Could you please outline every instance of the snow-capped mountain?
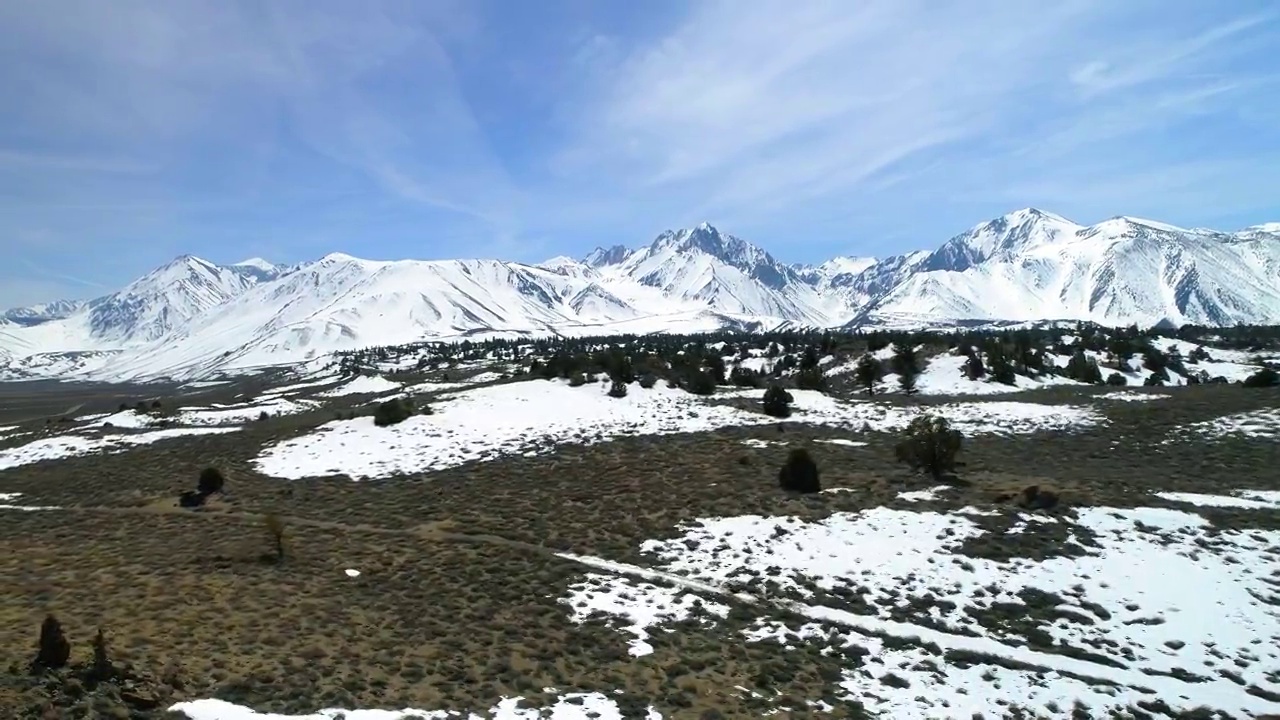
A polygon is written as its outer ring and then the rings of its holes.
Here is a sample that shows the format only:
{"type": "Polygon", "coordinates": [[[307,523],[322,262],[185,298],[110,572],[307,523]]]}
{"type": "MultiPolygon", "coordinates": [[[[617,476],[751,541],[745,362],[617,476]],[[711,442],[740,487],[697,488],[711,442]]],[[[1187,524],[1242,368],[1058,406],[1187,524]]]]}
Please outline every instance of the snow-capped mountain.
{"type": "Polygon", "coordinates": [[[1234,233],[1182,228],[1124,216],[1086,227],[1047,212],[1027,208],[978,225],[934,249],[883,258],[838,257],[816,266],[787,265],[759,247],[706,225],[663,233],[646,246],[598,248],[581,261],[561,256],[536,265],[491,260],[369,261],[338,253],[288,268],[256,258],[225,267],[184,255],[108,296],[88,301],[68,301],[12,310],[0,316],[0,374],[103,378],[190,377],[218,370],[297,362],[337,350],[431,339],[494,335],[598,334],[805,326],[1081,319],[1108,325],[1280,323],[1280,224],[1256,226],[1234,233]]]}
{"type": "Polygon", "coordinates": [[[1280,233],[1254,229],[1232,234],[1202,229],[1189,230],[1139,218],[1117,217],[1086,228],[1049,213],[1028,209],[985,223],[955,237],[919,263],[914,272],[867,304],[859,318],[866,321],[896,316],[1001,320],[1080,319],[1111,325],[1134,323],[1151,326],[1159,323],[1224,325],[1242,323],[1280,324],[1280,233]]]}

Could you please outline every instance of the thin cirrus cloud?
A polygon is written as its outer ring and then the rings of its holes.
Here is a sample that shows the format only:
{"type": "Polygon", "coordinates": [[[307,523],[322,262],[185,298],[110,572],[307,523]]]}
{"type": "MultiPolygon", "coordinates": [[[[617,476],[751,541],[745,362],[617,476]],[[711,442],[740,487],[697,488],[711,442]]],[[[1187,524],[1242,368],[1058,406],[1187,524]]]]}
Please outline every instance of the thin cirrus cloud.
{"type": "MultiPolygon", "coordinates": [[[[0,106],[0,237],[46,237],[40,244],[13,242],[32,265],[113,287],[182,251],[225,262],[267,253],[289,263],[337,250],[373,257],[498,256],[521,260],[585,252],[598,243],[639,243],[662,229],[710,220],[793,261],[812,261],[836,253],[882,254],[933,244],[983,219],[1026,205],[1040,205],[1086,223],[1117,214],[1142,214],[1177,223],[1227,226],[1280,218],[1280,209],[1260,188],[1280,186],[1278,95],[1280,30],[1274,8],[1262,0],[1223,3],[1081,0],[1053,3],[911,0],[705,0],[637,5],[552,2],[533,10],[499,0],[347,3],[336,0],[120,2],[0,5],[0,92],[19,101],[0,106]]],[[[50,292],[49,276],[26,286],[50,292]]]]}

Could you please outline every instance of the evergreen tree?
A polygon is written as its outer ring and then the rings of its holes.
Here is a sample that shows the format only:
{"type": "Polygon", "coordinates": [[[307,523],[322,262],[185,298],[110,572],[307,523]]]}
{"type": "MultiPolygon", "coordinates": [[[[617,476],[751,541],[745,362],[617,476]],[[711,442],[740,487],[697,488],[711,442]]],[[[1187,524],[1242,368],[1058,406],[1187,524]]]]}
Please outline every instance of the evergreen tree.
{"type": "Polygon", "coordinates": [[[791,414],[790,404],[793,400],[793,395],[777,384],[772,384],[765,392],[762,401],[764,413],[772,417],[785,418],[791,414]]]}
{"type": "Polygon", "coordinates": [[[869,396],[874,396],[878,384],[882,376],[882,369],[879,361],[868,352],[859,358],[854,370],[855,379],[859,386],[865,389],[869,396]]]}
{"type": "Polygon", "coordinates": [[[1077,349],[1068,362],[1066,372],[1067,376],[1078,381],[1093,384],[1103,384],[1103,377],[1100,368],[1095,358],[1088,356],[1083,349],[1077,349]]]}
{"type": "Polygon", "coordinates": [[[820,367],[815,366],[799,371],[796,376],[796,386],[801,389],[810,390],[825,391],[826,387],[826,379],[824,373],[820,367]]]}
{"type": "Polygon", "coordinates": [[[1013,366],[1005,352],[1003,344],[995,340],[988,345],[988,362],[987,369],[993,381],[1011,386],[1016,383],[1016,375],[1013,366]]]}
{"type": "Polygon", "coordinates": [[[969,379],[975,381],[985,377],[987,372],[980,353],[977,349],[970,347],[968,354],[968,358],[965,363],[964,367],[966,375],[969,379]]]}
{"type": "Polygon", "coordinates": [[[898,377],[899,386],[905,395],[913,395],[916,391],[916,380],[920,372],[915,349],[910,341],[896,343],[893,347],[893,368],[898,377]]]}

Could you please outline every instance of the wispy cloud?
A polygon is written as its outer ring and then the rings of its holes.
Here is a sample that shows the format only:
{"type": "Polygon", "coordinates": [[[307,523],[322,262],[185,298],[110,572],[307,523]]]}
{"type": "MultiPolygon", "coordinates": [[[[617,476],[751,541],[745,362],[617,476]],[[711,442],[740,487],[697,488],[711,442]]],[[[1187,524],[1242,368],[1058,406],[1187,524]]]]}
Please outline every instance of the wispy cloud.
{"type": "Polygon", "coordinates": [[[230,261],[283,248],[296,261],[337,249],[379,257],[484,255],[536,261],[538,254],[582,253],[594,244],[635,243],[662,229],[710,219],[791,259],[808,261],[836,251],[884,253],[930,244],[994,214],[1035,203],[1083,221],[1134,212],[1187,224],[1275,219],[1280,210],[1263,189],[1280,186],[1280,167],[1264,154],[1279,145],[1280,20],[1267,0],[1013,3],[1002,0],[657,0],[637,4],[557,2],[528,6],[499,0],[347,3],[340,0],[177,0],[173,2],[68,0],[58,3],[0,3],[0,96],[24,100],[0,105],[0,239],[47,228],[56,231],[70,277],[98,278],[105,263],[145,265],[178,250],[230,261]]]}

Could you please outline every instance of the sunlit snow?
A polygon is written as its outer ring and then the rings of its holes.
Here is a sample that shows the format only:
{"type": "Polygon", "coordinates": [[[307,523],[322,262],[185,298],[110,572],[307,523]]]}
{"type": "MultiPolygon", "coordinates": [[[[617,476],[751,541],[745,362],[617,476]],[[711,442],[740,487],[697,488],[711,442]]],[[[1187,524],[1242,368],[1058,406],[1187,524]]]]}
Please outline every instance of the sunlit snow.
{"type": "MultiPolygon", "coordinates": [[[[255,462],[263,474],[290,479],[344,474],[357,479],[438,470],[481,459],[545,453],[562,444],[600,442],[627,435],[652,435],[713,430],[722,427],[774,423],[778,419],[717,403],[661,384],[647,390],[633,384],[624,398],[609,398],[599,384],[572,388],[562,381],[535,380],[480,388],[450,394],[433,403],[434,414],[417,415],[390,427],[376,427],[371,417],[332,421],[307,434],[266,448],[255,462]]],[[[1103,421],[1092,408],[1015,402],[949,403],[932,409],[967,433],[1020,433],[1085,426],[1103,421]]],[[[892,430],[903,428],[918,411],[878,403],[841,401],[814,391],[795,391],[791,421],[855,429],[892,430]]],[[[725,398],[742,394],[726,391],[725,398]]]]}
{"type": "MultiPolygon", "coordinates": [[[[1002,715],[1011,703],[1053,716],[1080,699],[1095,711],[1119,709],[1150,697],[1136,688],[1150,688],[1172,706],[1188,709],[1203,705],[1245,715],[1280,710],[1280,704],[1246,692],[1243,684],[1280,691],[1270,674],[1280,664],[1280,609],[1265,600],[1272,594],[1270,577],[1280,571],[1280,531],[1214,530],[1195,514],[1155,508],[1081,508],[1075,522],[1093,533],[1098,544],[1082,556],[1000,562],[954,554],[960,544],[985,532],[964,516],[877,508],[856,514],[838,513],[820,522],[753,516],[707,519],[691,524],[681,537],[641,545],[662,564],[647,574],[715,595],[734,580],[767,579],[805,597],[804,581],[825,589],[849,588],[877,606],[880,619],[819,606],[791,605],[789,610],[822,620],[1003,657],[1047,668],[1044,674],[979,663],[965,670],[915,647],[886,647],[877,639],[854,633],[841,636],[884,660],[874,666],[850,666],[843,684],[852,697],[899,718],[921,718],[980,712],[1002,715]],[[1021,605],[1028,590],[1055,600],[1057,616],[1039,627],[1063,648],[1087,648],[1124,664],[1121,668],[1063,655],[1029,651],[978,623],[974,613],[995,612],[998,603],[1021,605]],[[908,625],[885,617],[898,598],[929,596],[955,603],[930,609],[931,628],[908,625]],[[1067,678],[1054,669],[1120,684],[1114,688],[1067,678]],[[890,671],[909,682],[898,690],[877,681],[890,671]],[[1176,678],[1186,671],[1200,677],[1176,678]]],[[[610,588],[612,601],[631,595],[634,605],[615,609],[625,625],[651,616],[645,583],[630,582],[628,589],[610,588]]],[[[756,641],[781,635],[783,629],[765,622],[747,634],[756,641]]],[[[831,629],[813,625],[787,637],[790,645],[806,634],[831,636],[831,629]]],[[[581,599],[581,585],[570,594],[570,604],[581,599]]],[[[644,633],[658,630],[646,620],[644,633]]]]}
{"type": "Polygon", "coordinates": [[[131,447],[148,444],[178,437],[233,432],[240,428],[170,428],[135,434],[112,434],[93,437],[77,435],[62,435],[38,439],[17,447],[0,450],[0,470],[45,461],[87,455],[97,452],[108,453],[121,452],[131,447]]]}
{"type": "MultiPolygon", "coordinates": [[[[205,699],[174,704],[168,711],[183,713],[193,720],[401,720],[407,717],[425,720],[482,720],[482,715],[436,710],[405,709],[399,710],[351,709],[327,709],[305,715],[289,715],[256,711],[218,699],[205,699]]],[[[494,720],[623,720],[623,716],[616,702],[601,693],[566,693],[557,699],[554,705],[544,710],[521,705],[521,698],[506,698],[497,703],[484,717],[494,720]]],[[[662,716],[652,709],[645,720],[661,720],[662,716]]]]}

